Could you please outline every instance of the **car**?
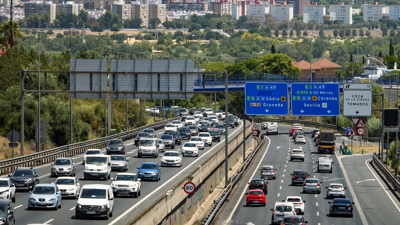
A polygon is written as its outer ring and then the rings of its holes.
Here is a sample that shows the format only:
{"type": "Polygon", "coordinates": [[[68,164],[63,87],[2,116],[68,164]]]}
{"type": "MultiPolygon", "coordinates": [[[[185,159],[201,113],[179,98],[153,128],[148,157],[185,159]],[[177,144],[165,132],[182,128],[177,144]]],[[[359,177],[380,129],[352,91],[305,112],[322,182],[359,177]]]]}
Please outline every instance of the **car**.
{"type": "Polygon", "coordinates": [[[239,118],[237,116],[230,114],[228,115],[228,119],[232,119],[236,127],[237,126],[239,125],[239,118]]]}
{"type": "Polygon", "coordinates": [[[128,163],[129,159],[126,158],[125,155],[112,155],[111,158],[110,163],[111,161],[111,170],[114,171],[116,170],[123,171],[127,172],[129,168],[128,163]]]}
{"type": "Polygon", "coordinates": [[[112,182],[111,185],[113,190],[114,196],[122,195],[127,196],[133,196],[137,198],[141,195],[141,179],[139,178],[138,177],[136,173],[117,173],[114,178],[111,178],[112,182]]]}
{"type": "Polygon", "coordinates": [[[13,205],[10,199],[0,199],[0,217],[2,221],[2,224],[7,225],[15,225],[15,213],[13,205]]]}
{"type": "Polygon", "coordinates": [[[220,134],[219,130],[214,128],[211,129],[207,132],[212,136],[212,140],[215,141],[221,142],[219,141],[221,141],[220,134]]]}
{"type": "Polygon", "coordinates": [[[191,132],[189,128],[190,127],[184,126],[180,128],[179,127],[178,131],[181,137],[181,139],[185,139],[189,140],[191,136],[191,132]]]}
{"type": "Polygon", "coordinates": [[[183,156],[195,156],[197,157],[199,155],[198,150],[197,143],[191,142],[186,142],[182,147],[181,151],[183,156]]]}
{"type": "Polygon", "coordinates": [[[235,121],[233,119],[229,118],[224,122],[228,124],[228,127],[235,128],[236,126],[235,121]]]}
{"type": "Polygon", "coordinates": [[[318,178],[308,178],[304,181],[303,186],[303,193],[312,192],[316,192],[318,194],[322,193],[321,192],[321,186],[319,181],[318,178]]]}
{"type": "Polygon", "coordinates": [[[343,184],[339,183],[331,183],[327,188],[326,186],[327,191],[326,196],[327,199],[334,198],[338,198],[343,197],[341,198],[346,198],[346,189],[347,189],[343,184]]]}
{"type": "Polygon", "coordinates": [[[352,202],[347,198],[335,198],[332,202],[328,202],[330,205],[329,212],[329,216],[332,217],[338,215],[347,215],[351,217],[353,217],[353,208],[354,202],[352,202]]]}
{"type": "Polygon", "coordinates": [[[269,194],[268,193],[268,189],[267,185],[269,183],[267,182],[263,179],[257,178],[252,179],[248,184],[249,184],[249,190],[254,189],[258,189],[262,190],[265,195],[269,194]]]}
{"type": "Polygon", "coordinates": [[[163,139],[164,146],[167,147],[171,147],[171,149],[174,149],[175,147],[175,140],[173,136],[174,135],[167,134],[163,134],[160,138],[162,141],[163,139]]]}
{"type": "Polygon", "coordinates": [[[304,151],[301,149],[293,149],[291,152],[290,157],[290,161],[299,160],[303,161],[304,163],[304,151]]]}
{"type": "Polygon", "coordinates": [[[306,144],[306,139],[304,135],[297,135],[295,139],[295,144],[301,143],[306,144]]]}
{"type": "Polygon", "coordinates": [[[207,116],[211,114],[215,112],[211,109],[207,109],[203,112],[203,116],[205,117],[209,117],[207,116]]]}
{"type": "Polygon", "coordinates": [[[178,130],[181,126],[182,128],[182,122],[179,120],[173,120],[171,123],[176,127],[177,127],[178,130]]]}
{"type": "Polygon", "coordinates": [[[191,137],[191,140],[190,138],[189,142],[196,143],[199,150],[204,150],[204,142],[202,138],[200,137],[191,137]]]}
{"type": "Polygon", "coordinates": [[[298,135],[304,135],[304,132],[302,130],[298,129],[294,130],[292,137],[294,141],[298,135]]]}
{"type": "Polygon", "coordinates": [[[134,143],[137,147],[139,146],[139,142],[141,138],[148,138],[150,137],[149,133],[145,132],[139,132],[136,136],[134,142],[134,143]]]}
{"type": "Polygon", "coordinates": [[[175,141],[175,144],[180,145],[182,144],[181,135],[177,132],[169,132],[168,134],[172,135],[175,141]]]}
{"type": "Polygon", "coordinates": [[[317,167],[317,172],[327,172],[332,173],[333,171],[333,166],[334,162],[333,162],[331,157],[329,155],[327,156],[319,157],[317,163],[316,161],[317,167]]]}
{"type": "Polygon", "coordinates": [[[211,137],[210,133],[206,132],[200,132],[198,136],[199,137],[203,139],[204,143],[210,145],[208,146],[212,146],[212,135],[211,137]]]}
{"type": "Polygon", "coordinates": [[[268,179],[271,178],[275,180],[276,178],[276,173],[277,169],[273,169],[275,168],[271,165],[264,165],[260,170],[260,178],[264,179],[268,179]]]}
{"type": "Polygon", "coordinates": [[[264,133],[268,134],[272,134],[270,133],[276,134],[280,133],[278,131],[278,123],[276,122],[267,122],[263,124],[264,129],[266,132],[264,133]]]}
{"type": "Polygon", "coordinates": [[[314,137],[316,133],[320,131],[320,129],[315,129],[313,130],[312,130],[311,135],[312,139],[314,137]]]}
{"type": "Polygon", "coordinates": [[[225,112],[222,110],[217,110],[216,109],[215,114],[220,120],[222,118],[222,114],[225,112]]]}
{"type": "Polygon", "coordinates": [[[281,225],[304,225],[308,223],[308,221],[305,221],[303,217],[304,216],[296,215],[286,215],[281,223],[281,225]]]}
{"type": "Polygon", "coordinates": [[[195,108],[190,108],[188,112],[190,116],[191,115],[194,115],[194,112],[198,110],[195,108]]]}
{"type": "Polygon", "coordinates": [[[16,201],[16,189],[15,185],[11,180],[10,178],[0,178],[0,199],[11,199],[13,203],[14,202],[16,201]]]}
{"type": "Polygon", "coordinates": [[[183,115],[186,114],[188,115],[188,110],[185,108],[180,108],[179,111],[181,117],[183,115]]]}
{"type": "Polygon", "coordinates": [[[208,132],[209,129],[213,127],[209,124],[211,123],[205,122],[200,122],[199,125],[198,129],[200,133],[201,132],[208,132]]]}
{"type": "Polygon", "coordinates": [[[159,155],[158,144],[157,138],[141,138],[139,142],[139,148],[137,152],[137,157],[140,158],[144,156],[151,156],[155,158],[158,158],[159,155]]]}
{"type": "Polygon", "coordinates": [[[80,184],[76,178],[74,177],[58,177],[55,181],[54,183],[56,184],[61,193],[61,196],[64,197],[68,197],[77,198],[79,197],[80,189],[80,184]]]}
{"type": "Polygon", "coordinates": [[[198,134],[198,127],[195,125],[191,125],[189,126],[188,126],[190,131],[190,135],[193,136],[197,136],[198,134]]]}
{"type": "Polygon", "coordinates": [[[65,175],[71,176],[75,176],[76,172],[76,168],[72,158],[67,158],[61,157],[63,158],[56,158],[56,160],[52,163],[51,164],[50,175],[51,177],[62,176],[67,176],[65,175]]]}
{"type": "Polygon", "coordinates": [[[211,118],[211,122],[214,124],[218,124],[218,117],[215,115],[209,115],[208,118],[211,118]]]}
{"type": "Polygon", "coordinates": [[[89,155],[101,155],[103,154],[100,149],[88,149],[84,154],[83,158],[82,165],[85,165],[86,159],[88,154],[89,155]]]}
{"type": "Polygon", "coordinates": [[[292,126],[292,128],[297,128],[302,130],[302,125],[299,123],[294,123],[292,126]]]}
{"type": "Polygon", "coordinates": [[[194,115],[193,117],[195,120],[197,125],[197,123],[204,117],[197,116],[199,115],[194,115]]]}
{"type": "Polygon", "coordinates": [[[107,184],[86,184],[82,186],[80,194],[75,207],[75,218],[80,219],[84,217],[102,217],[107,220],[113,215],[114,203],[114,196],[113,191],[111,185],[107,184]]]}
{"type": "Polygon", "coordinates": [[[226,129],[224,128],[226,128],[224,124],[219,124],[214,127],[214,128],[218,129],[220,133],[220,135],[225,135],[226,131],[225,133],[226,129]]]}
{"type": "Polygon", "coordinates": [[[138,168],[137,166],[138,172],[138,178],[140,178],[142,180],[148,179],[151,180],[159,181],[161,178],[161,169],[157,163],[155,162],[142,162],[140,166],[138,168]]]}
{"type": "Polygon", "coordinates": [[[211,126],[212,127],[216,125],[217,124],[219,123],[215,123],[211,117],[207,117],[203,119],[205,120],[203,121],[207,121],[211,126]]]}
{"type": "Polygon", "coordinates": [[[284,202],[293,203],[297,215],[304,215],[305,209],[305,204],[303,204],[307,201],[305,201],[299,196],[287,196],[285,200],[282,201],[284,202]]]}
{"type": "Polygon", "coordinates": [[[188,125],[192,125],[196,124],[196,121],[194,117],[190,116],[186,118],[185,121],[185,125],[188,126],[188,125]]]}
{"type": "Polygon", "coordinates": [[[270,210],[272,211],[271,224],[281,224],[285,217],[286,216],[291,216],[296,215],[295,208],[293,203],[281,202],[276,202],[274,206],[275,207],[270,210]]]}
{"type": "Polygon", "coordinates": [[[107,155],[114,154],[125,154],[125,145],[122,139],[113,139],[109,141],[106,147],[106,153],[107,155]]]}
{"type": "Polygon", "coordinates": [[[265,207],[266,205],[266,197],[263,191],[259,189],[252,189],[247,192],[249,193],[246,193],[246,206],[250,206],[252,204],[260,204],[265,207]]]}
{"type": "Polygon", "coordinates": [[[303,185],[304,181],[305,180],[310,176],[306,170],[294,170],[292,174],[289,174],[293,177],[291,177],[292,181],[291,184],[292,186],[300,184],[303,185]]]}
{"type": "Polygon", "coordinates": [[[17,190],[29,190],[27,191],[33,190],[34,187],[38,184],[39,184],[39,177],[35,169],[27,167],[18,167],[13,173],[8,175],[10,179],[14,184],[17,190]]]}
{"type": "Polygon", "coordinates": [[[263,122],[261,125],[261,130],[266,130],[266,129],[268,126],[268,122],[263,122]]]}
{"type": "Polygon", "coordinates": [[[300,128],[294,127],[295,128],[291,128],[289,135],[292,136],[294,135],[292,134],[294,134],[296,130],[302,130],[300,128]]]}
{"type": "Polygon", "coordinates": [[[196,111],[195,113],[194,111],[194,116],[198,116],[200,120],[204,118],[204,116],[201,111],[196,111]]]}
{"type": "Polygon", "coordinates": [[[162,155],[161,160],[161,166],[176,166],[181,167],[182,165],[182,155],[177,151],[167,151],[162,155]]]}
{"type": "Polygon", "coordinates": [[[159,152],[164,152],[165,150],[165,145],[163,139],[157,139],[158,149],[159,152]]]}
{"type": "Polygon", "coordinates": [[[83,178],[84,180],[91,179],[103,179],[105,180],[110,179],[111,171],[111,159],[110,155],[88,155],[86,161],[86,162],[83,173],[83,178]]]}
{"type": "Polygon", "coordinates": [[[166,133],[170,131],[177,131],[177,126],[176,126],[173,124],[167,124],[164,128],[164,133],[166,133]]]}
{"type": "MultiPolygon", "coordinates": [[[[313,141],[316,142],[319,137],[320,133],[320,131],[318,131],[314,134],[313,141]]],[[[317,144],[316,143],[316,145],[317,145],[317,144]]]]}
{"type": "Polygon", "coordinates": [[[28,202],[28,210],[42,208],[50,208],[56,210],[62,207],[62,199],[61,192],[56,184],[52,183],[53,184],[37,184],[30,193],[29,199],[28,202]]]}
{"type": "Polygon", "coordinates": [[[150,134],[149,135],[149,137],[153,138],[157,136],[154,129],[152,128],[147,128],[142,131],[143,132],[150,134]]]}

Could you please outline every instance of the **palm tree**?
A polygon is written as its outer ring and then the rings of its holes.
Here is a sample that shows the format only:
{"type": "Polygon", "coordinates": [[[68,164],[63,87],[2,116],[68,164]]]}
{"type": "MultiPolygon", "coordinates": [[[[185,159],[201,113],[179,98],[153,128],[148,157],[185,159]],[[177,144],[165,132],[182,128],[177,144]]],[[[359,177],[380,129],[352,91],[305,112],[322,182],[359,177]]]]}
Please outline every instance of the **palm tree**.
{"type": "Polygon", "coordinates": [[[11,48],[17,44],[17,38],[22,38],[23,36],[18,24],[14,21],[12,21],[12,28],[9,20],[8,22],[4,23],[0,26],[0,44],[2,45],[1,48],[11,48]]]}

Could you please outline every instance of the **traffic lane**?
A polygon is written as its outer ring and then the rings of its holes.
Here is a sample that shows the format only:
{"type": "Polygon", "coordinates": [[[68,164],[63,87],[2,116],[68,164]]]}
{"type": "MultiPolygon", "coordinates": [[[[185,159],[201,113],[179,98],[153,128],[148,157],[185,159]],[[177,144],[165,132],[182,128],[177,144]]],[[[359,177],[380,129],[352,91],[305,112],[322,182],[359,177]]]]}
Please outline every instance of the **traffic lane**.
{"type": "Polygon", "coordinates": [[[360,203],[369,224],[399,224],[400,218],[399,209],[400,205],[395,197],[391,193],[389,189],[389,197],[384,189],[388,190],[386,184],[383,189],[380,183],[384,186],[384,183],[379,176],[375,176],[371,170],[373,170],[372,166],[370,165],[371,155],[363,155],[359,156],[347,156],[342,158],[342,163],[346,171],[352,171],[347,173],[351,184],[360,203]],[[393,199],[396,204],[393,203],[392,199],[393,199]]]}

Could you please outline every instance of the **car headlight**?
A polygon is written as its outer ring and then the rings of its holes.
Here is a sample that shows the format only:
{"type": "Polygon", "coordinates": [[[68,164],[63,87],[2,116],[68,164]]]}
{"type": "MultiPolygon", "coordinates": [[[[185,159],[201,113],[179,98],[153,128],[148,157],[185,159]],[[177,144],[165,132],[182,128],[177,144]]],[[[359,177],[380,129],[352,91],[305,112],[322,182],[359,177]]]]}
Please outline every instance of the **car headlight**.
{"type": "Polygon", "coordinates": [[[116,185],[114,183],[110,183],[112,184],[110,185],[114,187],[116,185]]]}
{"type": "Polygon", "coordinates": [[[118,147],[118,150],[122,150],[122,147],[118,147]]]}
{"type": "Polygon", "coordinates": [[[107,146],[106,149],[109,150],[111,148],[107,146]]]}
{"type": "Polygon", "coordinates": [[[161,158],[162,163],[163,162],[165,162],[167,161],[163,158],[161,158]]]}
{"type": "Polygon", "coordinates": [[[29,183],[33,180],[31,179],[27,179],[26,178],[25,183],[29,183]]]}
{"type": "Polygon", "coordinates": [[[74,188],[69,188],[71,189],[66,189],[69,191],[74,191],[74,188]]]}
{"type": "Polygon", "coordinates": [[[76,204],[76,208],[82,209],[80,208],[82,208],[82,205],[80,204],[76,204]]]}
{"type": "Polygon", "coordinates": [[[140,175],[143,175],[143,172],[139,172],[140,175]]]}
{"type": "Polygon", "coordinates": [[[36,201],[36,199],[34,198],[29,198],[30,201],[36,201]]]}
{"type": "Polygon", "coordinates": [[[107,205],[103,205],[102,204],[101,209],[107,209],[107,205]]]}
{"type": "Polygon", "coordinates": [[[50,198],[49,201],[54,201],[56,199],[54,198],[50,198]]]}
{"type": "Polygon", "coordinates": [[[7,218],[3,217],[1,219],[0,217],[0,221],[3,225],[7,220],[7,218]]]}
{"type": "Polygon", "coordinates": [[[85,166],[84,170],[89,170],[89,167],[85,166]]]}

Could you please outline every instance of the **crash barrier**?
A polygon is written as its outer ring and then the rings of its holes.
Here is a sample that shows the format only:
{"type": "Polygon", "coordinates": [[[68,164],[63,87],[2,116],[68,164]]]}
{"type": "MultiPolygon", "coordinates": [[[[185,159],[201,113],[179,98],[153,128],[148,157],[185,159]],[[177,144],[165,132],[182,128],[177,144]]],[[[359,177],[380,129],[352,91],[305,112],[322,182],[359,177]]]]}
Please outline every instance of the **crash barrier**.
{"type": "Polygon", "coordinates": [[[385,178],[388,183],[392,186],[395,191],[400,191],[400,183],[395,177],[387,168],[379,159],[376,153],[375,152],[372,156],[372,162],[381,172],[381,173],[385,178]]]}
{"type": "MultiPolygon", "coordinates": [[[[170,224],[172,220],[174,225],[183,225],[187,223],[205,200],[209,194],[213,192],[220,182],[224,182],[225,166],[225,145],[221,144],[219,148],[212,151],[212,155],[207,159],[198,166],[194,166],[187,168],[183,176],[176,179],[174,183],[167,187],[161,196],[156,199],[144,209],[137,213],[134,211],[126,215],[121,221],[115,224],[126,224],[126,221],[130,221],[128,224],[137,225],[170,224]],[[196,183],[196,191],[191,194],[186,194],[183,189],[184,184],[189,181],[196,183]]],[[[229,166],[235,165],[240,157],[242,157],[243,151],[242,142],[243,144],[243,129],[239,127],[240,131],[234,135],[229,136],[228,151],[229,156],[228,161],[229,166]]],[[[246,150],[253,149],[256,144],[256,139],[250,138],[246,138],[246,150]]],[[[249,137],[251,133],[251,124],[247,122],[245,131],[246,137],[249,137]]]]}
{"type": "Polygon", "coordinates": [[[136,136],[137,133],[146,128],[152,128],[156,130],[164,127],[168,123],[176,118],[171,119],[162,121],[147,125],[127,131],[116,134],[114,134],[104,137],[68,145],[62,146],[32,154],[27,155],[5,160],[0,161],[0,170],[1,174],[6,174],[11,173],[18,167],[32,167],[53,162],[56,158],[61,157],[71,157],[76,155],[83,154],[87,149],[94,148],[104,148],[111,139],[118,138],[122,139],[124,141],[132,139],[136,136]]]}
{"type": "Polygon", "coordinates": [[[300,123],[305,127],[310,127],[321,128],[319,127],[335,129],[336,131],[340,133],[344,133],[345,132],[345,128],[332,124],[318,122],[303,120],[293,120],[280,118],[278,119],[262,118],[258,117],[254,117],[253,119],[255,123],[272,122],[276,122],[288,124],[300,123]]]}

